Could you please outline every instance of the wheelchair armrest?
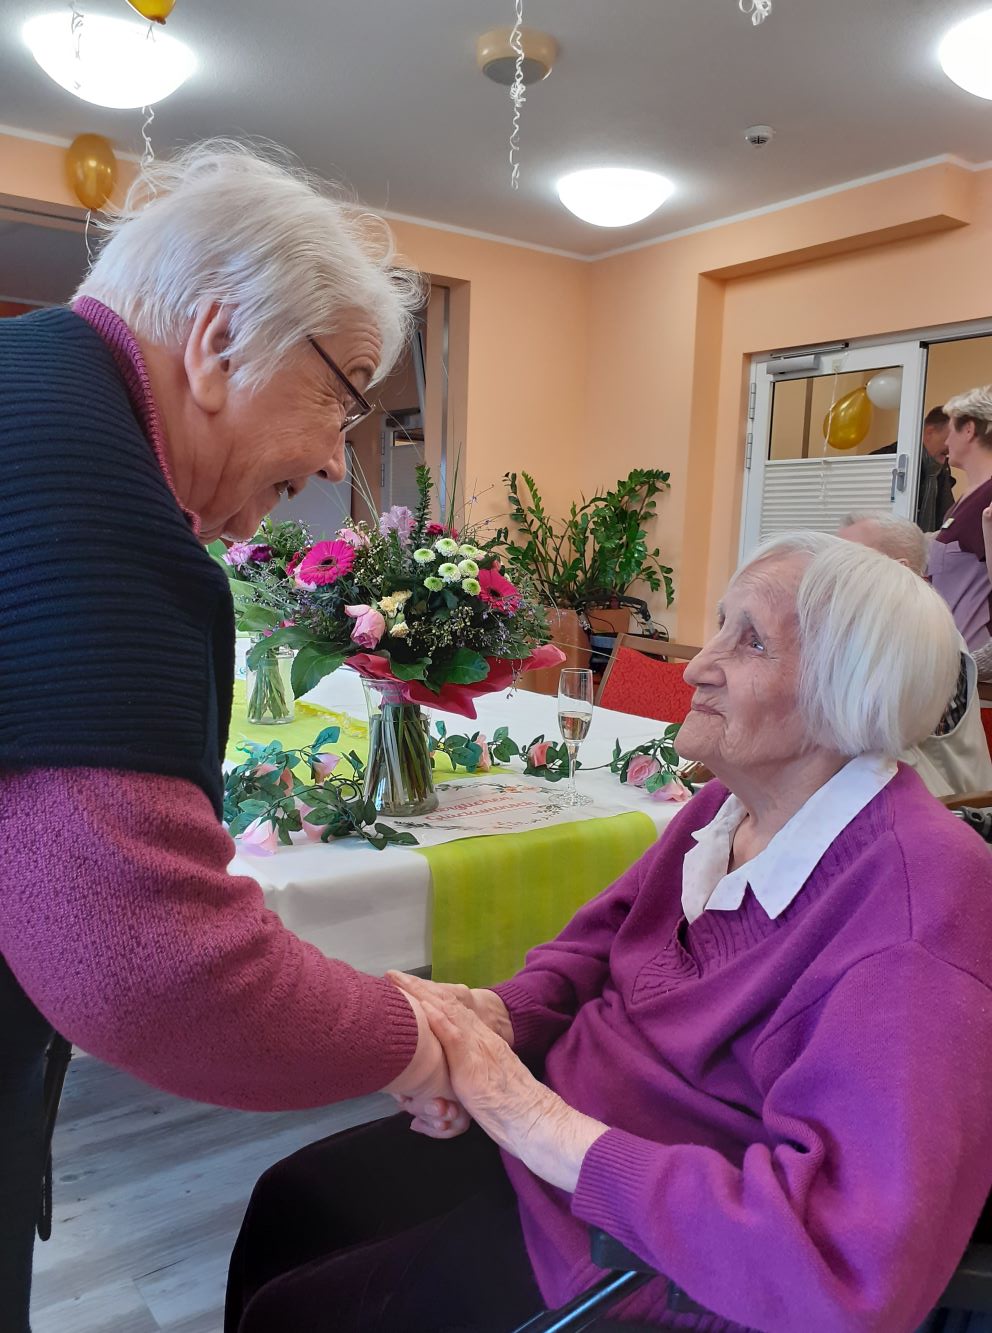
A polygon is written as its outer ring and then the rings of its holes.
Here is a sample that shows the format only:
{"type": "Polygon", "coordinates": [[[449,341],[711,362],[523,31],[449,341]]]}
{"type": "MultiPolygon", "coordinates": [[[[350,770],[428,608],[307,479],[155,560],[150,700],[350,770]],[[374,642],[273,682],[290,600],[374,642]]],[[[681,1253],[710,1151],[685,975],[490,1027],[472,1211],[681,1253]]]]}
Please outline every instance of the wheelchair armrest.
{"type": "Polygon", "coordinates": [[[619,1271],[630,1271],[657,1275],[656,1269],[631,1251],[609,1234],[597,1227],[590,1227],[591,1255],[592,1260],[598,1267],[619,1271]]]}
{"type": "Polygon", "coordinates": [[[992,1244],[972,1244],[968,1249],[938,1304],[937,1309],[961,1310],[982,1313],[992,1313],[992,1244]]]}
{"type": "Polygon", "coordinates": [[[600,1228],[590,1227],[591,1259],[597,1266],[615,1271],[632,1272],[659,1277],[668,1283],[668,1310],[674,1312],[700,1314],[711,1314],[709,1310],[693,1301],[672,1282],[657,1271],[655,1267],[648,1263],[600,1228]]]}

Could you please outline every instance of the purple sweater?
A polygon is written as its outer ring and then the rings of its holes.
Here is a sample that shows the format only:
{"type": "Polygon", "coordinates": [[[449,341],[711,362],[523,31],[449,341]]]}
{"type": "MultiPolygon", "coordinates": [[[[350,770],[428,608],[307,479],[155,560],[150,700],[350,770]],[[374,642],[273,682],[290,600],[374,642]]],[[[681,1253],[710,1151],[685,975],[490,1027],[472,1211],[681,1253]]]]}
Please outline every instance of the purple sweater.
{"type": "Polygon", "coordinates": [[[739,911],[707,911],[689,927],[681,920],[681,865],[694,831],[709,822],[728,794],[713,782],[682,810],[659,843],[609,889],[580,911],[557,939],[532,951],[522,972],[498,988],[511,1014],[518,1053],[544,1060],[544,1079],[568,1103],[612,1127],[588,1150],[574,1196],[547,1185],[509,1156],[505,1165],[516,1189],[529,1251],[545,1299],[557,1305],[595,1280],[586,1225],[603,1227],[667,1275],[719,1319],[665,1316],[665,1285],[654,1281],[624,1306],[624,1315],[716,1331],[744,1326],[774,1333],[912,1330],[933,1306],[965,1248],[992,1183],[992,859],[984,843],[935,802],[912,771],[901,766],[895,778],[836,839],[788,910],[771,921],[749,891],[739,911]]]}

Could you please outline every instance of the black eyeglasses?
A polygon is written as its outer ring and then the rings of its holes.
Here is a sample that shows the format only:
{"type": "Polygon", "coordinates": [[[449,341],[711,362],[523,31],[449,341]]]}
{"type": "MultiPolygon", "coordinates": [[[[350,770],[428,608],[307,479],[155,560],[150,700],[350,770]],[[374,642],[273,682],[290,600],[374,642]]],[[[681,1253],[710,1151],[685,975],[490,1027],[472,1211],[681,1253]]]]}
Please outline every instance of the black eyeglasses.
{"type": "Polygon", "coordinates": [[[309,343],[332,372],[346,392],[344,403],[344,413],[340,428],[343,434],[372,414],[374,407],[356,387],[338,366],[330,355],[323,350],[313,337],[308,337],[309,343]]]}

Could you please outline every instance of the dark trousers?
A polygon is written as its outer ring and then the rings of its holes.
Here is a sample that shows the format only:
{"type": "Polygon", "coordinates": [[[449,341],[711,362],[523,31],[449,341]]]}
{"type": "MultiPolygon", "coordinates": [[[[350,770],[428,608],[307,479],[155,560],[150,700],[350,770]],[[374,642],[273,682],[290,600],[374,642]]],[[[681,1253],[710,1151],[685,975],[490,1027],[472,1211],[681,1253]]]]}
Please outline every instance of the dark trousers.
{"type": "Polygon", "coordinates": [[[310,1146],[277,1163],[257,1182],[231,1259],[224,1333],[372,1333],[508,1333],[543,1308],[524,1245],[515,1198],[494,1145],[475,1126],[454,1141],[433,1141],[411,1132],[406,1114],[354,1128],[310,1146]]]}
{"type": "Polygon", "coordinates": [[[34,1235],[42,1200],[44,1120],[43,1092],[46,1048],[54,1032],[21,989],[4,960],[0,956],[0,1333],[28,1333],[34,1235]]]}

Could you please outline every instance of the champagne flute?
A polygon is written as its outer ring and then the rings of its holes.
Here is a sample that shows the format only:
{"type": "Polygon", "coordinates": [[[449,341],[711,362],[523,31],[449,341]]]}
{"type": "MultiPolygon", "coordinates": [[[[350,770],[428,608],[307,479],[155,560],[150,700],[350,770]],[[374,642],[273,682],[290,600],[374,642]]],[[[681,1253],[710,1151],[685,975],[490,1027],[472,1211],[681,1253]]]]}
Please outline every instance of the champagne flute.
{"type": "Polygon", "coordinates": [[[566,668],[561,671],[558,690],[558,713],[559,727],[568,752],[569,770],[566,804],[573,805],[579,803],[576,782],[576,761],[579,744],[586,738],[593,716],[593,672],[588,669],[566,668]]]}

